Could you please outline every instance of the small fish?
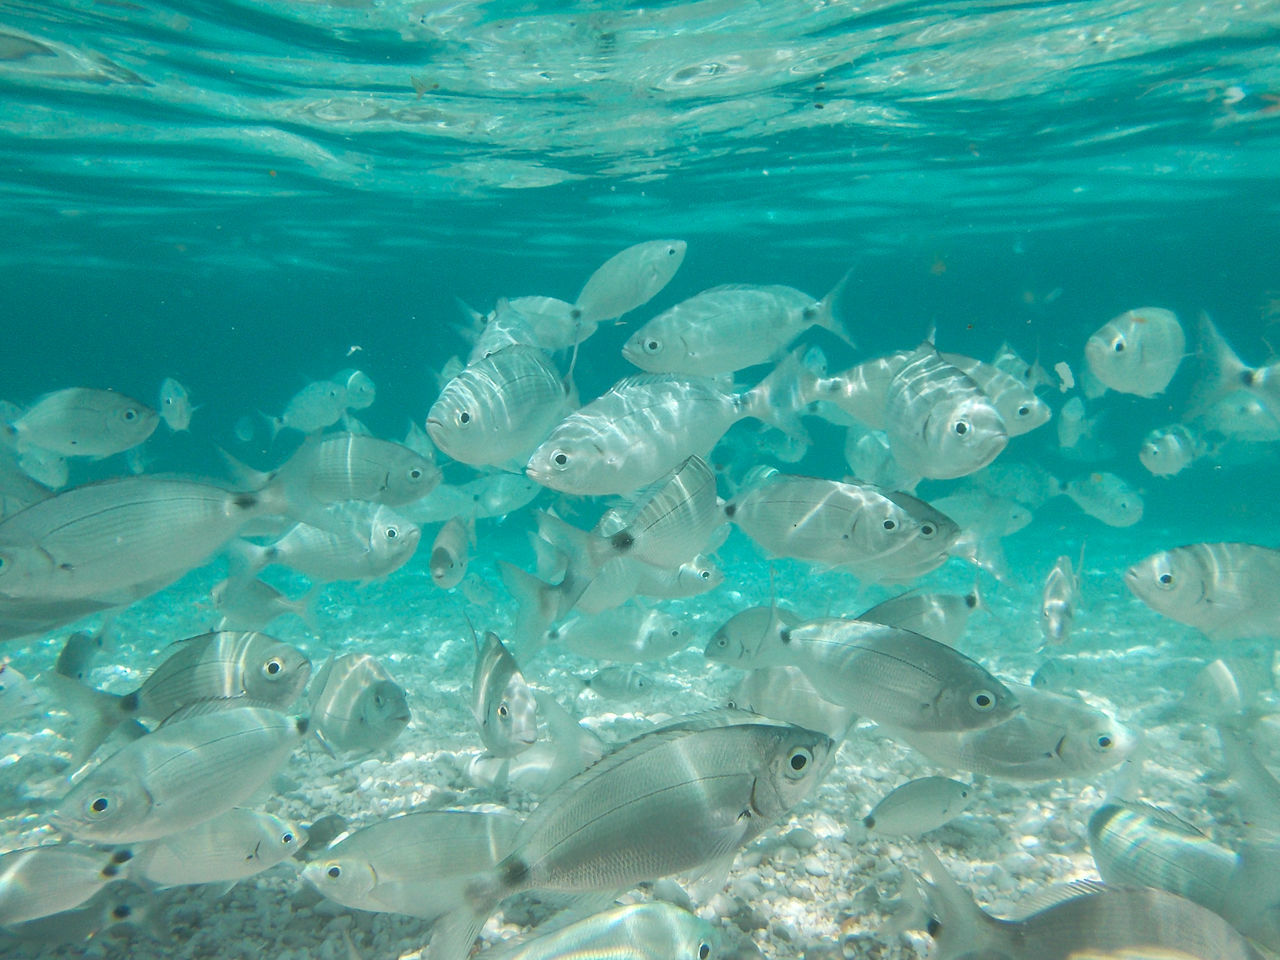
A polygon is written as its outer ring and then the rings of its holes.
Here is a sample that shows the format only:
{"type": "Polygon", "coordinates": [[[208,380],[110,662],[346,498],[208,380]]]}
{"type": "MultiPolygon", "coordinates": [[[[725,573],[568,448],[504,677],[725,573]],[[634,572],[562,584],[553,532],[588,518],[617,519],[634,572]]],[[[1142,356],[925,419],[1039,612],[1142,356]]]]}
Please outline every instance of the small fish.
{"type": "Polygon", "coordinates": [[[1038,462],[1017,462],[999,461],[972,475],[970,482],[996,496],[1018,502],[1032,510],[1037,510],[1051,499],[1062,494],[1062,483],[1038,462]]]}
{"type": "Polygon", "coordinates": [[[286,502],[282,506],[296,518],[322,523],[324,506],[345,501],[358,500],[394,507],[412,503],[429,494],[441,480],[441,471],[431,460],[398,443],[349,432],[336,432],[309,437],[283,466],[271,474],[259,474],[237,465],[238,470],[251,487],[281,492],[286,502]]]}
{"type": "Polygon", "coordinates": [[[894,379],[914,357],[913,351],[898,351],[890,354],[871,359],[832,376],[816,376],[801,382],[803,398],[809,402],[824,402],[833,405],[853,421],[873,430],[886,430],[886,400],[894,379]]]}
{"type": "Polygon", "coordinates": [[[7,725],[34,713],[41,706],[41,698],[34,685],[6,660],[0,662],[0,724],[7,725]]]}
{"type": "MultiPolygon", "coordinates": [[[[1194,420],[1206,430],[1215,432],[1233,440],[1269,444],[1280,440],[1280,407],[1274,408],[1248,390],[1236,390],[1227,393],[1203,408],[1194,420]]],[[[43,482],[50,482],[32,473],[43,482]]]]}
{"type": "Polygon", "coordinates": [[[574,316],[574,305],[555,298],[540,295],[498,300],[491,314],[484,316],[464,307],[464,311],[478,326],[467,362],[471,364],[513,345],[524,345],[547,351],[554,351],[572,347],[593,335],[599,325],[574,316]]]}
{"type": "Polygon", "coordinates": [[[1064,485],[1063,492],[1086,513],[1111,527],[1129,527],[1142,520],[1144,501],[1140,494],[1122,478],[1110,472],[1095,472],[1069,481],[1064,485]]]}
{"type": "Polygon", "coordinates": [[[1164,308],[1144,307],[1128,311],[1114,318],[1092,334],[1085,345],[1085,357],[1090,371],[1106,387],[1118,392],[1150,397],[1164,393],[1185,355],[1185,334],[1175,314],[1164,308]]]}
{"type": "Polygon", "coordinates": [[[318,738],[330,749],[341,752],[373,752],[389,746],[410,722],[411,714],[404,690],[375,658],[366,654],[349,653],[326,661],[313,680],[310,693],[311,719],[318,738]]]}
{"type": "Polygon", "coordinates": [[[613,907],[554,931],[517,944],[504,943],[487,952],[492,960],[565,960],[570,957],[608,957],[612,960],[720,960],[720,937],[712,924],[685,910],[662,900],[613,907]]]}
{"type": "Polygon", "coordinates": [[[365,409],[372,405],[376,398],[376,387],[372,379],[365,373],[357,369],[345,369],[334,375],[330,381],[343,387],[345,394],[345,405],[347,409],[354,410],[365,409]]]}
{"type": "Polygon", "coordinates": [[[307,843],[307,834],[302,828],[271,814],[243,808],[234,808],[208,821],[138,847],[129,876],[163,887],[193,884],[233,882],[261,872],[294,856],[307,843]]]}
{"type": "Polygon", "coordinates": [[[547,631],[542,638],[545,644],[559,646],[579,656],[602,660],[638,663],[664,659],[684,647],[690,640],[680,621],[670,613],[633,604],[625,604],[593,614],[576,616],[547,631]]]}
{"type": "Polygon", "coordinates": [[[11,421],[5,428],[19,453],[33,447],[62,457],[85,457],[97,459],[123,452],[139,445],[151,436],[160,420],[157,413],[144,404],[116,391],[87,388],[69,388],[42,396],[19,417],[11,421]]]}
{"type": "Polygon", "coordinates": [[[531,746],[537,738],[537,703],[516,662],[496,634],[487,631],[483,648],[475,638],[476,664],[473,679],[472,711],[479,726],[482,740],[489,753],[499,757],[512,757],[531,746]]]}
{"type": "Polygon", "coordinates": [[[471,548],[475,543],[475,521],[456,516],[441,527],[433,542],[429,562],[430,573],[435,584],[442,589],[451,589],[464,579],[471,556],[471,548]]]}
{"type": "Polygon", "coordinates": [[[127,865],[132,856],[129,850],[106,852],[75,843],[61,843],[28,848],[0,854],[0,926],[7,926],[62,912],[80,906],[108,884],[129,877],[127,865]]]}
{"type": "Polygon", "coordinates": [[[973,786],[948,778],[931,776],[913,780],[901,785],[882,798],[862,821],[863,826],[875,835],[917,837],[945,825],[965,810],[972,803],[973,786]]]}
{"type": "Polygon", "coordinates": [[[107,843],[138,842],[168,836],[211,819],[248,799],[281,767],[306,732],[308,722],[255,706],[201,713],[165,724],[160,729],[126,745],[94,768],[62,799],[51,818],[54,826],[84,840],[107,843]]]}
{"type": "Polygon", "coordinates": [[[55,663],[54,670],[58,674],[77,680],[84,681],[92,667],[93,660],[106,648],[106,632],[109,625],[108,620],[94,633],[79,631],[70,635],[64,644],[55,663]]]}
{"type": "Polygon", "coordinates": [[[649,372],[709,375],[733,372],[776,359],[795,338],[812,326],[822,326],[850,344],[852,340],[842,324],[835,318],[835,306],[847,282],[848,274],[820,301],[794,288],[783,286],[726,285],[707,290],[672,307],[643,325],[623,346],[623,357],[641,369],[649,372]]]}
{"type": "Polygon", "coordinates": [[[1073,623],[1080,590],[1080,581],[1069,555],[1058,556],[1043,585],[1040,621],[1041,630],[1045,645],[1061,645],[1067,642],[1073,623]]]}
{"type": "Polygon", "coordinates": [[[291,599],[273,586],[256,577],[229,576],[211,588],[210,596],[220,617],[216,630],[261,630],[280,615],[293,614],[314,630],[315,624],[309,597],[291,599]]]}
{"type": "Polygon", "coordinates": [[[409,519],[421,524],[446,522],[456,516],[464,516],[474,519],[503,518],[526,505],[546,489],[522,474],[494,473],[457,485],[440,484],[426,497],[404,507],[401,512],[409,519]]]}
{"type": "Polygon", "coordinates": [[[1224,721],[1247,720],[1258,713],[1263,691],[1274,685],[1270,667],[1245,658],[1231,657],[1214,660],[1201,668],[1187,685],[1176,705],[1169,710],[1166,719],[1172,722],[1184,722],[1188,720],[1216,723],[1224,721]]]}
{"type": "Polygon", "coordinates": [[[99,944],[110,943],[114,945],[141,932],[158,941],[164,939],[159,924],[151,912],[155,902],[153,895],[143,892],[134,882],[108,883],[79,907],[4,927],[0,934],[0,947],[25,945],[28,950],[67,946],[72,950],[83,950],[88,941],[96,939],[99,944]]]}
{"type": "Polygon", "coordinates": [[[303,868],[301,876],[327,899],[354,909],[404,914],[431,920],[458,906],[459,881],[493,866],[511,850],[521,820],[505,813],[454,811],[432,811],[405,814],[376,822],[350,832],[303,868]]]}
{"type": "Polygon", "coordinates": [[[992,365],[1016,378],[1033,390],[1043,387],[1053,387],[1056,383],[1039,361],[1028,362],[1005,340],[996,351],[992,361],[992,365]]]}
{"type": "Polygon", "coordinates": [[[346,409],[346,388],[341,384],[326,380],[309,383],[289,400],[280,418],[267,417],[273,442],[282,430],[289,429],[308,434],[312,434],[336,424],[342,417],[346,409]]]}
{"type": "Polygon", "coordinates": [[[1082,439],[1092,435],[1096,417],[1091,420],[1087,416],[1084,400],[1079,396],[1074,396],[1065,403],[1060,411],[1057,425],[1058,445],[1060,449],[1071,449],[1076,447],[1082,439]]]}
{"type": "Polygon", "coordinates": [[[1030,508],[1014,499],[1001,496],[977,486],[969,486],[931,502],[934,507],[957,523],[965,534],[974,539],[981,540],[999,539],[1022,530],[1032,522],[1033,516],[1030,508]]]}
{"type": "Polygon", "coordinates": [[[159,415],[174,433],[188,430],[193,411],[187,389],[173,378],[166,378],[161,385],[158,404],[159,415]]]}
{"type": "Polygon", "coordinates": [[[1206,452],[1206,446],[1186,424],[1174,424],[1150,431],[1144,439],[1139,451],[1139,459],[1145,468],[1155,476],[1172,476],[1187,468],[1206,452]]]}
{"type": "Polygon", "coordinates": [[[602,669],[586,681],[587,687],[604,699],[613,700],[634,700],[651,692],[656,686],[652,678],[632,665],[624,666],[619,665],[602,669]]]}
{"type": "Polygon", "coordinates": [[[977,956],[1016,960],[1068,960],[1086,957],[1176,957],[1188,960],[1263,960],[1260,954],[1220,916],[1182,897],[1152,889],[1124,889],[1089,885],[1066,888],[1060,901],[1018,921],[997,920],[982,910],[925,847],[920,852],[933,882],[925,884],[930,917],[928,929],[935,942],[932,956],[938,960],[955,960],[977,956]]]}
{"type": "Polygon", "coordinates": [[[574,320],[588,325],[622,316],[647,302],[665,287],[683,262],[687,247],[684,240],[652,240],[629,247],[610,258],[591,275],[575,300],[572,316],[574,320]]]}
{"type": "Polygon", "coordinates": [[[1280,551],[1247,543],[1197,543],[1152,554],[1125,571],[1125,584],[1145,604],[1165,617],[1197,628],[1212,640],[1226,640],[1247,637],[1280,637],[1280,551]]]}
{"type": "Polygon", "coordinates": [[[886,434],[883,430],[867,430],[859,425],[852,425],[847,428],[844,455],[847,464],[857,482],[879,486],[888,489],[912,489],[919,478],[902,468],[895,459],[886,434]]]}
{"type": "Polygon", "coordinates": [[[804,622],[801,616],[783,607],[770,605],[750,607],[735,614],[717,629],[706,646],[704,653],[708,659],[742,669],[753,670],[767,665],[773,651],[782,644],[782,636],[785,631],[804,622]]]}
{"type": "Polygon", "coordinates": [[[976,582],[974,588],[966,594],[923,592],[909,591],[878,604],[858,615],[857,620],[888,625],[911,631],[952,647],[956,645],[964,633],[969,617],[982,606],[976,582]]]}

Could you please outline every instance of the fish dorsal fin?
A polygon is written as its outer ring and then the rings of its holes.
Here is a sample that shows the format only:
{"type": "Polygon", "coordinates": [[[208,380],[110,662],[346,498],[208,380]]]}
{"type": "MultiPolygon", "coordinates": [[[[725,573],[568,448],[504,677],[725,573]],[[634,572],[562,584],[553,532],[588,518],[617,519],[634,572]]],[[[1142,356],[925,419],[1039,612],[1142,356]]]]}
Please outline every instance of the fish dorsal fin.
{"type": "Polygon", "coordinates": [[[640,373],[625,377],[615,383],[609,392],[615,393],[650,385],[684,384],[707,379],[702,377],[692,376],[670,373],[640,373]]]}
{"type": "Polygon", "coordinates": [[[1200,839],[1210,839],[1200,828],[1169,810],[1159,806],[1142,801],[1124,802],[1125,807],[1150,819],[1165,829],[1200,839]]]}
{"type": "Polygon", "coordinates": [[[1019,902],[1019,914],[1016,920],[1023,920],[1071,900],[1084,896],[1095,895],[1112,889],[1099,880],[1080,879],[1073,881],[1052,885],[1019,902]]]}

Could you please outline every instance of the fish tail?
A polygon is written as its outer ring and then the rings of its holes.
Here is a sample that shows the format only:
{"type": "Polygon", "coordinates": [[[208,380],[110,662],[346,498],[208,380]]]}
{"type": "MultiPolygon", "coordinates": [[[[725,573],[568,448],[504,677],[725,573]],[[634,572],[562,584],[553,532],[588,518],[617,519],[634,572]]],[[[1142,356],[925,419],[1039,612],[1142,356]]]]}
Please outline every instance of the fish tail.
{"type": "Polygon", "coordinates": [[[792,351],[758,384],[744,395],[746,415],[767,423],[804,442],[809,442],[809,435],[799,421],[799,415],[808,404],[816,391],[817,374],[805,363],[806,348],[802,346],[792,351]]]}
{"type": "Polygon", "coordinates": [[[77,679],[55,672],[49,672],[43,679],[52,694],[68,708],[77,723],[73,737],[73,769],[81,766],[128,716],[129,697],[114,695],[89,686],[77,679]]]}
{"type": "Polygon", "coordinates": [[[1200,343],[1197,353],[1201,363],[1201,374],[1192,391],[1190,408],[1197,415],[1217,401],[1235,391],[1251,388],[1256,371],[1245,364],[1226,340],[1206,312],[1202,311],[1199,316],[1198,330],[1200,343]]]}
{"type": "Polygon", "coordinates": [[[467,881],[463,891],[462,903],[439,919],[434,925],[428,951],[426,955],[427,960],[465,960],[483,927],[500,900],[500,895],[495,892],[499,883],[496,874],[487,874],[467,881]]]}
{"type": "Polygon", "coordinates": [[[243,539],[236,539],[227,544],[226,549],[231,562],[231,576],[246,579],[251,578],[271,563],[273,551],[271,547],[259,545],[243,539]]]}
{"type": "Polygon", "coordinates": [[[841,307],[845,290],[853,273],[853,268],[850,268],[820,302],[815,323],[835,335],[851,347],[856,349],[856,344],[845,323],[838,318],[837,314],[841,307]]]}
{"type": "Polygon", "coordinates": [[[554,621],[558,612],[558,603],[556,587],[543,581],[524,570],[506,561],[498,561],[500,576],[509,593],[516,600],[519,610],[514,631],[522,651],[535,651],[543,644],[546,631],[554,621]]]}

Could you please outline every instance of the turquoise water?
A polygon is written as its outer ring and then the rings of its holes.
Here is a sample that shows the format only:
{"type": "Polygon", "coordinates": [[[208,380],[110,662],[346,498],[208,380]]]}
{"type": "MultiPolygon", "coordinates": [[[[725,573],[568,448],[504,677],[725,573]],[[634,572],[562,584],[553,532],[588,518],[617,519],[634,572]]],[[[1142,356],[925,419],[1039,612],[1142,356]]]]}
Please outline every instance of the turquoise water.
{"type": "MultiPolygon", "coordinates": [[[[852,269],[841,311],[859,350],[812,332],[834,369],[916,343],[935,327],[942,348],[986,359],[1007,339],[1025,356],[1082,370],[1084,340],[1111,316],[1145,304],[1174,309],[1188,332],[1190,356],[1167,395],[1153,400],[1110,394],[1093,405],[1114,455],[1082,463],[1059,453],[1054,423],[1013,442],[1001,459],[1037,462],[1063,479],[1099,468],[1140,487],[1147,507],[1139,525],[1114,531],[1058,498],[1005,543],[1009,577],[985,582],[991,615],[975,618],[965,650],[1002,676],[1025,681],[1037,667],[1039,588],[1056,555],[1087,553],[1073,652],[1086,660],[1087,690],[1126,724],[1148,730],[1156,763],[1148,791],[1207,828],[1231,832],[1234,815],[1195,781],[1217,763],[1215,739],[1201,727],[1158,727],[1149,720],[1219,648],[1140,605],[1119,574],[1143,555],[1187,541],[1242,539],[1277,547],[1274,454],[1251,464],[1197,465],[1168,480],[1149,476],[1135,455],[1143,434],[1178,418],[1196,378],[1196,315],[1206,310],[1250,364],[1272,360],[1280,302],[1280,2],[698,2],[694,3],[378,2],[0,2],[0,398],[22,405],[63,386],[110,387],[152,403],[162,378],[178,378],[198,406],[190,434],[157,433],[144,450],[145,469],[220,475],[219,446],[263,469],[281,463],[291,446],[235,439],[237,420],[278,412],[305,383],[357,365],[377,383],[378,401],[360,416],[376,435],[398,439],[434,402],[445,361],[468,350],[456,299],[485,312],[500,298],[539,294],[572,300],[593,270],[619,249],[660,236],[688,241],[684,265],[654,301],[584,343],[574,374],[585,401],[631,371],[618,351],[639,321],[718,283],[787,283],[819,297],[852,269]]],[[[475,573],[497,599],[478,603],[430,584],[425,546],[407,567],[366,588],[337,584],[321,594],[316,632],[289,618],[271,629],[321,663],[328,653],[367,648],[385,658],[409,692],[415,723],[387,756],[386,789],[366,786],[376,774],[312,753],[294,763],[271,805],[304,823],[333,811],[361,823],[418,805],[472,804],[491,797],[460,780],[457,742],[478,744],[466,705],[472,652],[459,612],[504,633],[516,619],[495,561],[532,567],[527,510],[479,524],[475,573]]],[[[907,749],[872,735],[764,849],[765,930],[739,936],[768,957],[821,956],[863,914],[854,895],[897,860],[897,848],[840,838],[877,798],[908,777],[939,772],[907,749]],[[812,874],[775,839],[797,824],[818,834],[827,875],[812,874]]],[[[421,948],[426,927],[384,915],[315,911],[318,898],[284,867],[239,885],[225,902],[199,887],[160,894],[158,939],[143,939],[137,956],[344,956],[344,928],[368,960],[421,948]],[[197,906],[219,932],[193,933],[197,906]]],[[[771,565],[737,532],[720,554],[727,582],[708,596],[667,604],[689,625],[690,649],[651,671],[669,682],[651,701],[623,709],[586,699],[576,709],[616,736],[640,732],[642,718],[709,707],[727,699],[739,675],[701,659],[707,636],[737,609],[781,595],[809,616],[852,614],[895,591],[785,560],[771,565]]],[[[1016,787],[988,783],[969,830],[946,835],[949,860],[986,866],[964,876],[984,904],[1091,871],[1080,827],[1105,791],[1104,777],[1016,787]],[[1038,850],[1023,843],[1034,810],[1051,810],[1068,828],[1038,850]],[[1032,849],[1038,867],[1002,884],[1012,853],[1032,849]]],[[[207,593],[227,569],[222,559],[121,613],[94,682],[121,691],[145,675],[163,644],[208,628],[207,593]]],[[[57,767],[4,812],[0,850],[50,839],[42,813],[66,786],[57,767]]],[[[596,665],[544,654],[528,678],[571,702],[596,665]]],[[[815,443],[794,471],[842,477],[843,429],[809,418],[815,443]]],[[[7,756],[65,756],[65,716],[12,734],[7,756]]],[[[48,668],[68,631],[5,646],[28,677],[48,668]]],[[[954,559],[922,584],[964,590],[973,569],[954,559]]],[[[120,457],[71,467],[73,484],[126,471],[120,457]]],[[[738,425],[720,453],[750,457],[754,434],[738,425]]],[[[80,956],[81,945],[22,947],[32,955],[80,956]]],[[[567,505],[588,526],[605,504],[567,505]]],[[[446,482],[463,483],[475,473],[444,463],[446,482]]],[[[121,952],[121,941],[97,938],[92,951],[121,952]]],[[[1057,412],[1066,396],[1043,389],[1057,412]]]]}

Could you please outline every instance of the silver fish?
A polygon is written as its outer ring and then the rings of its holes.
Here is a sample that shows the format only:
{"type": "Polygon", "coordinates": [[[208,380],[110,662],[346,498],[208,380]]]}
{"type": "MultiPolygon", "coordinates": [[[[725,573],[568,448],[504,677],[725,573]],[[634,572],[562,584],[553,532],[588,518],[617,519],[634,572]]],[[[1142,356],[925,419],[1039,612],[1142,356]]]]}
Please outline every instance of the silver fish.
{"type": "Polygon", "coordinates": [[[450,589],[459,584],[465,576],[471,553],[471,548],[475,543],[475,520],[454,517],[441,527],[433,542],[429,562],[430,573],[435,584],[442,589],[450,589]]]}
{"type": "Polygon", "coordinates": [[[958,960],[977,956],[1015,960],[1067,960],[1089,956],[1176,957],[1188,960],[1263,960],[1260,954],[1220,916],[1188,900],[1163,891],[1089,887],[1069,889],[1068,898],[1017,921],[997,920],[978,907],[970,895],[955,882],[926,848],[920,851],[933,882],[926,885],[929,906],[933,916],[928,928],[935,941],[935,960],[958,960]]]}
{"type": "Polygon", "coordinates": [[[1125,570],[1125,583],[1136,596],[1155,611],[1175,621],[1195,627],[1212,639],[1223,640],[1245,637],[1280,637],[1280,551],[1247,543],[1197,543],[1153,554],[1125,570]]]}
{"type": "Polygon", "coordinates": [[[382,749],[391,744],[409,723],[411,715],[404,690],[378,661],[369,655],[349,653],[329,660],[316,675],[311,688],[311,719],[319,739],[333,750],[345,752],[370,752],[382,749]]]}
{"type": "Polygon", "coordinates": [[[193,411],[188,392],[182,384],[171,378],[166,378],[161,384],[158,407],[160,416],[172,431],[180,432],[188,429],[193,411]]]}
{"type": "Polygon", "coordinates": [[[127,850],[106,852],[75,843],[63,843],[28,848],[0,854],[0,926],[8,926],[72,909],[87,901],[107,884],[128,877],[127,864],[133,855],[127,850]]]}
{"type": "Polygon", "coordinates": [[[890,387],[896,377],[913,357],[913,351],[900,351],[866,361],[831,377],[816,377],[804,383],[806,401],[824,401],[832,404],[859,423],[874,430],[886,430],[886,402],[890,387]]]}
{"type": "Polygon", "coordinates": [[[765,717],[825,733],[836,741],[843,740],[857,717],[853,710],[823,699],[809,678],[797,667],[783,666],[758,668],[748,671],[733,693],[728,705],[732,709],[746,710],[765,717]]]}
{"type": "Polygon", "coordinates": [[[803,622],[803,617],[789,610],[775,605],[751,607],[738,612],[716,630],[703,652],[708,659],[743,669],[754,669],[766,666],[774,651],[781,645],[783,632],[803,622]]]}
{"type": "Polygon", "coordinates": [[[739,420],[749,416],[790,429],[800,401],[795,391],[798,359],[789,357],[758,385],[745,393],[728,393],[712,378],[647,375],[627,378],[615,384],[608,392],[565,418],[533,452],[525,471],[534,481],[561,492],[585,495],[628,494],[664,477],[691,455],[705,456],[730,427],[739,420]]]}
{"type": "Polygon", "coordinates": [[[1254,715],[1260,708],[1260,702],[1263,691],[1274,686],[1274,679],[1270,665],[1239,657],[1216,659],[1202,667],[1186,686],[1177,704],[1170,709],[1165,719],[1178,722],[1193,720],[1215,723],[1246,718],[1254,715]]]}
{"type": "Polygon", "coordinates": [[[464,311],[480,326],[467,362],[471,364],[513,345],[522,345],[553,351],[570,347],[590,337],[597,328],[597,323],[582,321],[574,316],[574,305],[558,299],[542,296],[528,296],[509,299],[499,299],[491,313],[484,317],[464,306],[464,311]]]}
{"type": "Polygon", "coordinates": [[[1085,512],[1109,526],[1118,527],[1132,526],[1141,520],[1144,509],[1144,501],[1140,494],[1118,475],[1107,472],[1095,472],[1088,475],[1072,479],[1065,484],[1063,492],[1085,512]]]}
{"type": "Polygon", "coordinates": [[[891,489],[909,489],[920,479],[902,468],[894,458],[886,433],[882,430],[868,430],[857,424],[847,427],[844,451],[845,460],[857,481],[891,489]]]}
{"type": "Polygon", "coordinates": [[[511,850],[521,820],[505,813],[455,811],[434,811],[403,814],[354,830],[324,851],[302,870],[302,877],[325,897],[346,907],[377,912],[389,912],[433,919],[458,906],[459,880],[492,867],[511,850]]]}
{"type": "Polygon", "coordinates": [[[857,620],[888,625],[911,631],[954,648],[962,636],[972,613],[982,606],[976,583],[974,589],[964,594],[909,591],[878,604],[858,615],[857,620]]]}
{"type": "Polygon", "coordinates": [[[1010,437],[1022,435],[1048,422],[1052,414],[1050,406],[1038,397],[1024,379],[1014,376],[996,366],[976,359],[953,353],[942,353],[942,359],[969,376],[1000,414],[1010,437]]]}
{"type": "Polygon", "coordinates": [[[848,279],[848,274],[820,301],[794,288],[783,286],[726,285],[706,290],[658,315],[635,332],[623,346],[623,357],[641,369],[650,372],[707,375],[733,372],[777,358],[792,340],[812,326],[822,326],[851,344],[850,336],[834,314],[835,306],[848,279]]]}
{"type": "Polygon", "coordinates": [[[93,660],[107,647],[106,633],[109,625],[108,620],[94,633],[79,631],[69,636],[60,652],[54,667],[54,672],[78,680],[85,680],[92,667],[93,660]]]}
{"type": "Polygon", "coordinates": [[[632,700],[650,693],[657,686],[652,678],[632,665],[623,666],[619,665],[605,668],[597,672],[585,682],[587,687],[602,698],[610,700],[632,700]]]}
{"type": "Polygon", "coordinates": [[[290,507],[303,511],[297,518],[314,521],[323,514],[314,508],[345,501],[360,500],[395,507],[414,502],[429,494],[441,480],[441,472],[431,460],[401,444],[351,432],[338,432],[309,437],[289,460],[272,475],[256,475],[250,478],[254,487],[271,486],[280,488],[290,507]]]}
{"type": "Polygon", "coordinates": [[[564,380],[544,352],[532,347],[514,345],[470,364],[445,384],[426,418],[426,430],[437,447],[455,460],[474,466],[524,464],[533,451],[574,406],[564,380]]]}
{"type": "Polygon", "coordinates": [[[771,658],[773,663],[799,666],[825,699],[848,707],[879,724],[918,731],[965,731],[994,727],[1017,713],[1020,699],[979,664],[946,645],[904,629],[855,620],[828,618],[809,621],[783,631],[771,658]]]}
{"type": "Polygon", "coordinates": [[[998,410],[970,377],[943,360],[932,344],[927,342],[920,345],[890,383],[885,399],[884,426],[896,460],[904,468],[921,477],[943,479],[963,476],[984,468],[1003,450],[1008,441],[1007,428],[998,410]]]}
{"type": "Polygon", "coordinates": [[[750,715],[694,717],[638,737],[571,779],[541,803],[520,828],[513,850],[495,868],[466,885],[467,905],[439,921],[428,955],[434,960],[456,960],[465,955],[492,909],[506,897],[526,889],[571,892],[612,891],[727,859],[813,791],[826,769],[835,744],[826,736],[796,727],[764,722],[750,715]]]}
{"type": "Polygon", "coordinates": [[[572,317],[582,324],[593,324],[618,317],[644,304],[664,288],[681,265],[687,248],[686,242],[681,240],[653,240],[631,246],[610,258],[591,275],[575,300],[572,317]]]}
{"type": "Polygon", "coordinates": [[[234,808],[212,819],[139,847],[129,875],[162,887],[195,884],[233,882],[261,872],[294,856],[307,842],[306,832],[299,826],[274,815],[249,809],[234,808]]]}
{"type": "Polygon", "coordinates": [[[626,604],[590,615],[576,616],[547,631],[542,639],[545,644],[559,646],[579,656],[603,660],[637,663],[664,659],[684,647],[689,638],[680,621],[669,612],[626,604]]]}
{"type": "Polygon", "coordinates": [[[307,434],[315,433],[338,422],[342,417],[346,409],[347,400],[345,387],[341,384],[326,380],[309,383],[289,400],[280,418],[267,418],[271,429],[271,436],[273,441],[282,430],[291,429],[307,434]]]}
{"type": "Polygon", "coordinates": [[[1029,507],[1013,499],[995,494],[978,486],[969,486],[943,497],[931,501],[933,507],[951,519],[970,536],[979,540],[986,540],[1008,536],[1025,528],[1033,521],[1033,515],[1029,507]]]}
{"type": "Polygon", "coordinates": [[[1186,352],[1185,335],[1175,314],[1164,308],[1144,307],[1127,311],[1109,321],[1091,335],[1085,345],[1085,357],[1090,371],[1106,387],[1119,392],[1151,397],[1163,393],[1177,370],[1186,352]]]}
{"type": "Polygon", "coordinates": [[[708,960],[719,957],[720,936],[710,923],[683,909],[662,900],[616,906],[555,931],[518,944],[501,944],[484,954],[490,960],[566,960],[571,957],[608,957],[612,960],[708,960]]]}
{"type": "Polygon", "coordinates": [[[1144,439],[1139,451],[1139,459],[1147,470],[1155,476],[1172,476],[1187,468],[1206,452],[1206,445],[1186,424],[1174,424],[1150,431],[1144,439]]]}
{"type": "Polygon", "coordinates": [[[291,599],[273,586],[256,577],[230,576],[221,581],[211,589],[210,596],[219,615],[218,630],[260,630],[279,616],[290,614],[297,616],[314,630],[314,619],[308,598],[291,599]]]}
{"type": "Polygon", "coordinates": [[[347,409],[358,410],[367,408],[372,405],[376,398],[376,386],[373,380],[365,373],[357,369],[347,369],[340,371],[331,378],[331,382],[336,383],[343,387],[345,394],[345,405],[347,409]]]}
{"type": "Polygon", "coordinates": [[[545,489],[522,474],[494,473],[456,486],[445,484],[438,485],[430,495],[412,504],[406,505],[401,511],[405,517],[419,523],[443,523],[458,515],[476,519],[504,517],[526,505],[545,489]]]}
{"type": "Polygon", "coordinates": [[[515,756],[533,744],[537,737],[537,704],[515,661],[496,634],[488,631],[482,648],[477,638],[475,643],[476,663],[473,678],[472,710],[480,729],[481,737],[489,753],[501,757],[515,756]]]}
{"type": "Polygon", "coordinates": [[[159,421],[157,413],[146,405],[130,397],[113,391],[88,388],[69,388],[42,396],[19,417],[8,424],[6,429],[19,452],[32,447],[64,457],[102,458],[131,449],[144,442],[154,431],[159,421]]]}
{"type": "Polygon", "coordinates": [[[1046,578],[1042,591],[1040,624],[1045,645],[1060,645],[1066,643],[1069,638],[1080,593],[1080,580],[1074,568],[1070,556],[1062,555],[1056,561],[1046,578]]]}
{"type": "Polygon", "coordinates": [[[948,778],[932,776],[915,779],[901,785],[882,798],[862,821],[863,826],[875,835],[916,837],[945,825],[969,807],[973,796],[973,786],[948,778]]]}
{"type": "Polygon", "coordinates": [[[55,826],[77,837],[96,842],[130,842],[156,839],[202,823],[245,801],[282,766],[307,730],[307,722],[268,709],[244,707],[199,714],[174,721],[127,745],[91,770],[61,801],[51,818],[55,826]]]}

